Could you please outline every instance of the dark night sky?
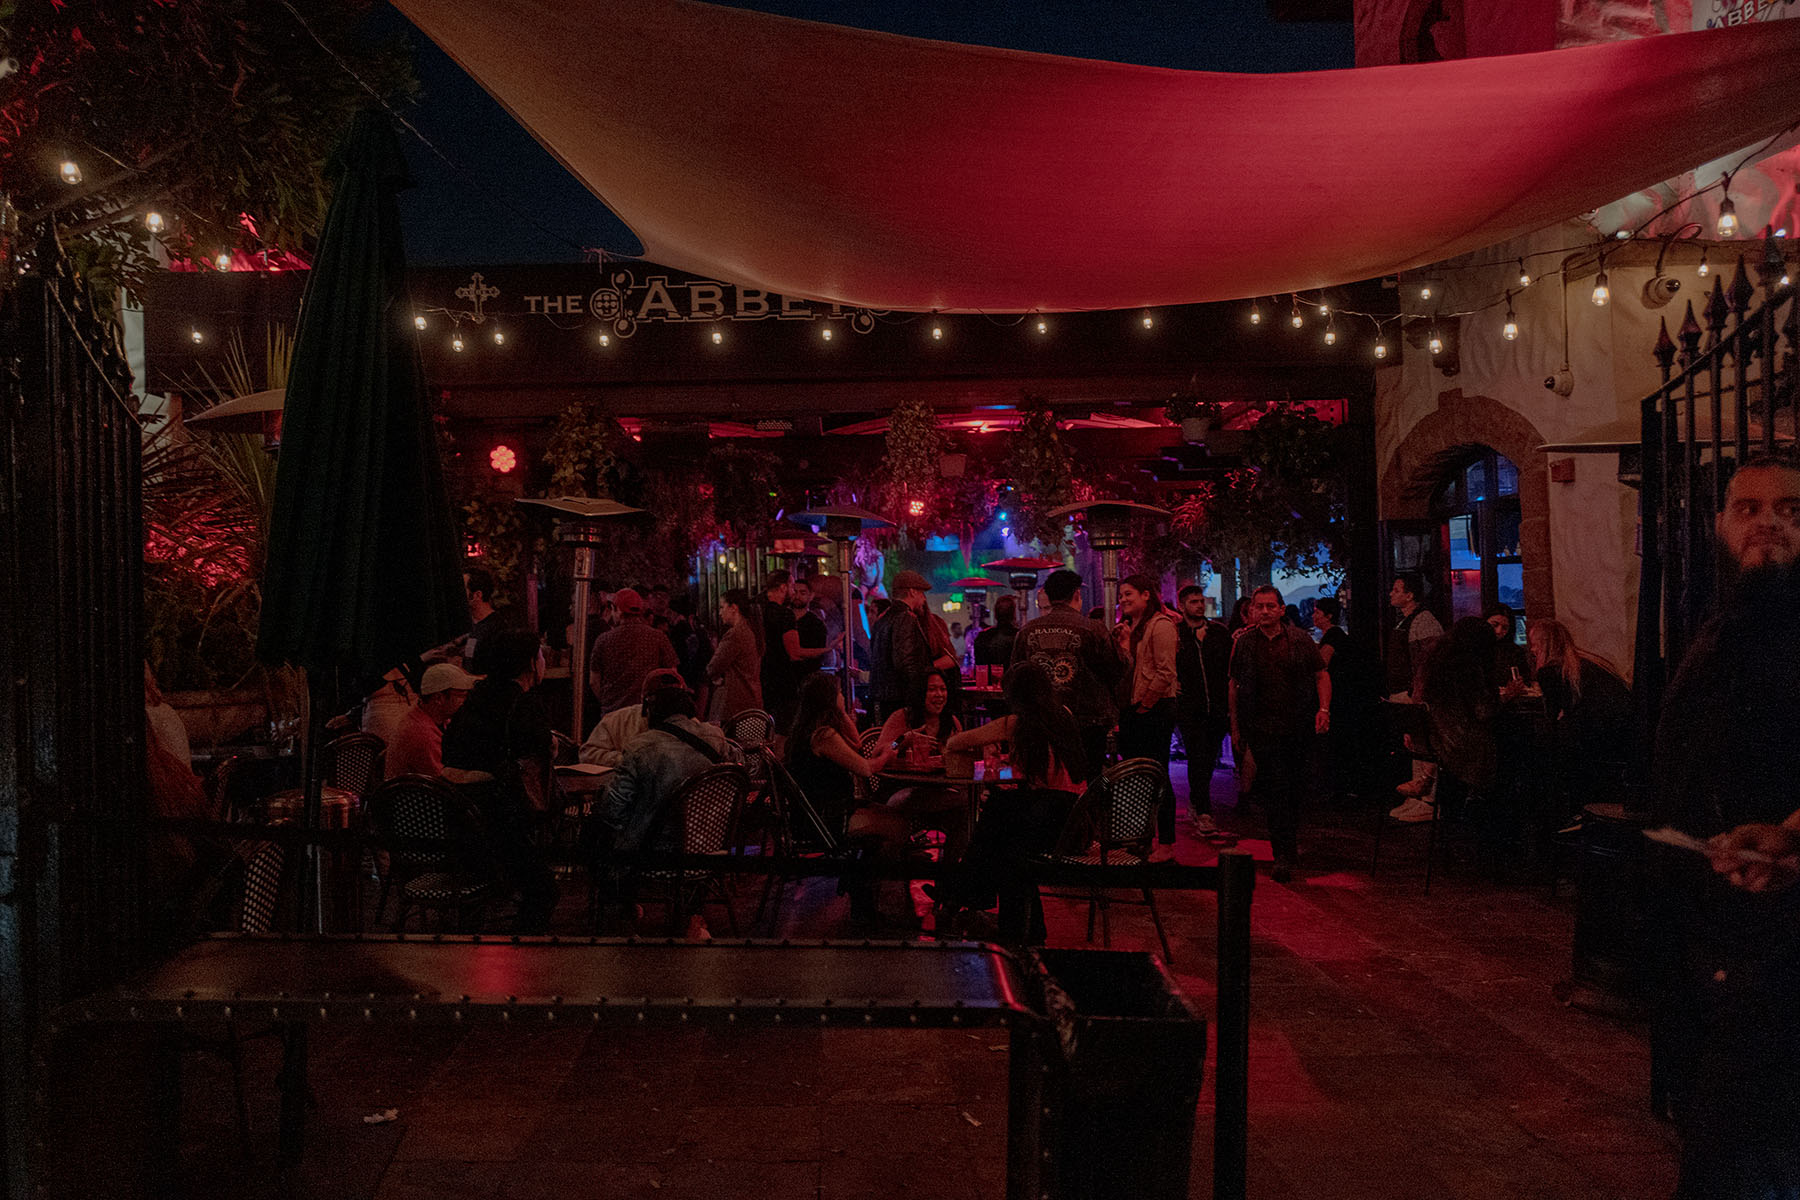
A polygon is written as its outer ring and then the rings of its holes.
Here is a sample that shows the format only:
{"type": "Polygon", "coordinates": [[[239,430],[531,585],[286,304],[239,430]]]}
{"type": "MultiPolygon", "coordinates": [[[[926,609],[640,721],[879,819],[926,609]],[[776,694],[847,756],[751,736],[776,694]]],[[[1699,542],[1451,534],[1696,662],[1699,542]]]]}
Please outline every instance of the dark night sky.
{"type": "MultiPolygon", "coordinates": [[[[580,261],[584,246],[630,255],[639,249],[633,236],[454,63],[390,7],[376,19],[381,32],[402,32],[412,44],[422,92],[419,104],[405,115],[458,169],[452,169],[414,138],[406,137],[417,186],[401,198],[409,261],[418,264],[580,261]]],[[[734,6],[898,34],[1171,68],[1249,72],[1349,68],[1354,61],[1350,23],[1282,24],[1270,20],[1263,0],[760,0],[734,6]]]]}

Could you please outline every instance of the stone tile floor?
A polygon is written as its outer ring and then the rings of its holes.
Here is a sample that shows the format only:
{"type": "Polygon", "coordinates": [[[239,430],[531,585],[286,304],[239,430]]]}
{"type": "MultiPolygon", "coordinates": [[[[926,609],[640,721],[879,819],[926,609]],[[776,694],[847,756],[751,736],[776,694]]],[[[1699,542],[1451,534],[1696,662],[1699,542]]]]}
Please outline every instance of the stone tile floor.
{"type": "MultiPolygon", "coordinates": [[[[912,1032],[783,1030],[538,1031],[433,1029],[333,1031],[315,1039],[312,1084],[316,1099],[305,1168],[285,1181],[272,1172],[275,1048],[265,1041],[246,1052],[256,1156],[245,1163],[232,1128],[229,1074],[203,1056],[188,1056],[184,1195],[416,1198],[767,1197],[845,1200],[989,1200],[1003,1195],[1007,1053],[993,1031],[912,1032]],[[361,1118],[391,1107],[399,1119],[370,1126],[361,1118]]],[[[1373,809],[1317,811],[1303,840],[1303,867],[1289,886],[1259,878],[1254,907],[1249,1179],[1251,1197],[1558,1200],[1668,1196],[1674,1181],[1674,1138],[1648,1114],[1645,1031],[1559,1004],[1551,989],[1568,971],[1573,907],[1567,885],[1552,899],[1542,874],[1497,883],[1452,840],[1429,897],[1422,892],[1424,827],[1387,829],[1379,874],[1369,873],[1373,809]]],[[[1181,984],[1203,1009],[1212,1006],[1214,908],[1209,894],[1165,893],[1162,905],[1181,984]]],[[[791,905],[784,932],[810,937],[837,931],[844,903],[818,883],[791,905]]],[[[1190,1195],[1210,1196],[1211,1061],[1197,1121],[1190,1195]]],[[[1115,948],[1156,948],[1144,909],[1119,907],[1112,916],[1115,948]]],[[[1086,905],[1050,902],[1051,945],[1082,945],[1086,905]]],[[[1218,819],[1266,864],[1259,815],[1220,803],[1218,819]]],[[[1183,834],[1181,858],[1204,863],[1215,851],[1183,834]]],[[[580,897],[569,897],[559,919],[578,929],[580,897]]],[[[1221,803],[1233,795],[1227,771],[1214,782],[1221,803]]]]}

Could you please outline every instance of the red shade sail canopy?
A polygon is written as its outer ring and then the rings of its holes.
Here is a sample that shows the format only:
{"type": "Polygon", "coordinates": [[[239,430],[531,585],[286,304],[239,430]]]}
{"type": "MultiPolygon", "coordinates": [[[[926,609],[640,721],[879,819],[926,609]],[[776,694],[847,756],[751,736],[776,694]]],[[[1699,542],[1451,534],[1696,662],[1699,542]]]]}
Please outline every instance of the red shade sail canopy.
{"type": "Polygon", "coordinates": [[[911,39],[678,0],[561,4],[543,0],[396,0],[397,4],[640,236],[649,258],[684,270],[790,295],[882,309],[1003,311],[1097,309],[1198,302],[1319,287],[1395,272],[1504,240],[1609,202],[1775,133],[1800,117],[1800,21],[1781,21],[1508,57],[1270,76],[1168,70],[911,39]]]}

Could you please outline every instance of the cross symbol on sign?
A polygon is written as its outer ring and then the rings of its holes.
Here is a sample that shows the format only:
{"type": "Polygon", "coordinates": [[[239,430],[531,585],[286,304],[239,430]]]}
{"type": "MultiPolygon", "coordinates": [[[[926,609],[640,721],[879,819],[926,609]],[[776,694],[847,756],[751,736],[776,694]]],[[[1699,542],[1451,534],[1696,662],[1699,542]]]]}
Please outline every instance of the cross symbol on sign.
{"type": "Polygon", "coordinates": [[[470,283],[455,290],[456,296],[470,301],[473,305],[472,320],[478,325],[485,322],[483,310],[484,302],[500,295],[500,289],[486,285],[482,273],[472,273],[470,283]]]}

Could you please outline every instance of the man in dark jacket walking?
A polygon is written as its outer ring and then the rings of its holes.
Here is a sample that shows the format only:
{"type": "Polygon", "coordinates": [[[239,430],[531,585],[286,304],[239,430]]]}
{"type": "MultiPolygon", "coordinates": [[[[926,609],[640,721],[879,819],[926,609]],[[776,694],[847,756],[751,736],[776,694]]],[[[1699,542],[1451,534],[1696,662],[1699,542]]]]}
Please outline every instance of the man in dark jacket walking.
{"type": "Polygon", "coordinates": [[[1048,671],[1060,701],[1069,709],[1079,726],[1089,773],[1096,776],[1105,766],[1106,737],[1119,718],[1114,692],[1125,668],[1104,626],[1080,613],[1080,576],[1072,570],[1062,569],[1050,573],[1043,591],[1050,604],[1049,611],[1025,624],[1014,641],[1013,666],[1030,660],[1048,671]]]}
{"type": "Polygon", "coordinates": [[[1176,666],[1179,689],[1175,720],[1186,753],[1189,809],[1200,835],[1210,837],[1217,834],[1210,803],[1210,782],[1229,723],[1228,698],[1229,665],[1232,639],[1224,624],[1205,616],[1206,597],[1198,585],[1187,585],[1177,594],[1181,618],[1177,626],[1176,666]]]}
{"type": "Polygon", "coordinates": [[[893,601],[876,625],[872,637],[871,697],[877,723],[911,703],[916,695],[923,695],[926,678],[933,670],[933,659],[924,623],[928,581],[917,572],[906,570],[895,577],[892,595],[893,601]]]}

